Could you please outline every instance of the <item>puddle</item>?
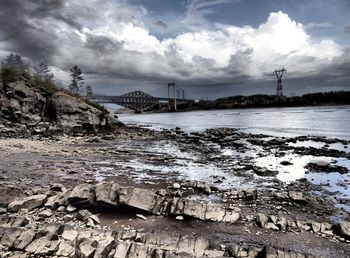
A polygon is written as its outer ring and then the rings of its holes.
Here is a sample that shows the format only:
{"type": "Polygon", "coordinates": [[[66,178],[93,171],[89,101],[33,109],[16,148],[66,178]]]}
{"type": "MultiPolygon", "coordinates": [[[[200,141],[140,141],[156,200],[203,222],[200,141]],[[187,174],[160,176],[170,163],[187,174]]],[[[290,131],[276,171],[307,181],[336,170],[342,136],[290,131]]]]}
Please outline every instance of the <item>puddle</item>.
{"type": "Polygon", "coordinates": [[[337,197],[348,198],[350,198],[350,174],[342,175],[336,172],[332,172],[334,173],[310,173],[305,176],[307,179],[317,185],[321,185],[323,187],[327,190],[333,193],[337,193],[337,197]]]}

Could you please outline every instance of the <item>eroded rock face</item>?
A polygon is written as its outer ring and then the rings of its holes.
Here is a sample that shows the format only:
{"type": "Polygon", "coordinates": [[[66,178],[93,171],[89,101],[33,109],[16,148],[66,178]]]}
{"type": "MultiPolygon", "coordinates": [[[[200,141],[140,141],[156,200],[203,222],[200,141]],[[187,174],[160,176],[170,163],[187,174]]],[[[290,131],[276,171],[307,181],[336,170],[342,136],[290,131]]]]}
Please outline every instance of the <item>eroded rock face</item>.
{"type": "Polygon", "coordinates": [[[113,128],[116,124],[115,118],[87,104],[83,101],[73,97],[61,92],[57,92],[50,99],[48,103],[52,110],[51,114],[52,118],[60,124],[63,128],[63,130],[70,130],[72,129],[77,132],[81,132],[94,133],[99,131],[104,128],[105,130],[113,128]]]}
{"type": "Polygon", "coordinates": [[[88,104],[83,100],[71,96],[63,92],[58,92],[53,95],[34,87],[23,81],[19,81],[5,85],[0,84],[0,133],[4,136],[9,136],[37,134],[47,134],[60,132],[91,133],[95,133],[103,131],[113,131],[117,126],[117,121],[113,116],[88,104]]]}
{"type": "Polygon", "coordinates": [[[238,243],[231,243],[226,247],[214,247],[208,239],[200,237],[167,233],[142,233],[134,231],[114,231],[90,229],[75,229],[69,226],[57,225],[46,226],[42,225],[26,227],[14,227],[11,223],[5,224],[0,224],[0,257],[85,257],[132,258],[136,257],[145,258],[154,258],[158,257],[167,258],[185,258],[214,257],[248,257],[252,258],[265,257],[307,257],[312,258],[313,256],[298,253],[288,250],[279,249],[271,246],[257,245],[253,245],[238,243]]]}
{"type": "MultiPolygon", "coordinates": [[[[169,232],[146,233],[128,229],[120,232],[112,231],[99,225],[98,214],[92,214],[101,210],[107,203],[109,207],[123,205],[158,215],[164,215],[183,220],[191,218],[207,221],[241,224],[256,221],[251,226],[259,226],[265,230],[276,231],[308,231],[329,238],[338,239],[343,238],[344,243],[348,239],[350,228],[348,222],[335,226],[327,222],[305,221],[295,220],[287,216],[279,214],[271,215],[261,213],[245,215],[234,211],[218,204],[202,202],[198,200],[183,198],[161,194],[145,189],[121,186],[113,182],[106,182],[95,185],[89,184],[79,184],[71,190],[61,191],[50,197],[27,216],[23,218],[24,210],[14,213],[9,213],[0,217],[0,257],[10,257],[16,252],[30,256],[61,257],[135,257],[169,257],[289,257],[310,257],[287,250],[262,246],[249,246],[232,244],[222,249],[219,244],[211,245],[208,239],[186,235],[174,235],[169,232]],[[46,205],[56,199],[61,199],[62,194],[66,195],[66,202],[56,210],[57,205],[46,205]],[[68,209],[72,204],[76,205],[76,212],[62,215],[60,208],[68,209]],[[85,207],[92,208],[88,211],[85,207]]],[[[256,192],[248,190],[248,194],[256,192]]]]}
{"type": "MultiPolygon", "coordinates": [[[[145,189],[129,187],[123,187],[115,183],[106,182],[95,185],[85,184],[78,185],[69,193],[68,202],[69,204],[77,207],[85,208],[89,207],[93,208],[106,206],[113,207],[118,207],[119,205],[123,205],[157,215],[182,215],[196,219],[223,222],[235,222],[240,218],[240,214],[236,212],[230,211],[219,205],[204,203],[198,201],[181,198],[165,197],[161,194],[145,189]]],[[[51,199],[55,199],[51,196],[49,202],[52,203],[51,199]]]]}
{"type": "Polygon", "coordinates": [[[9,83],[9,85],[1,85],[0,90],[0,117],[10,121],[24,123],[36,123],[40,122],[46,103],[46,98],[36,89],[30,87],[23,81],[13,83],[9,83]]]}

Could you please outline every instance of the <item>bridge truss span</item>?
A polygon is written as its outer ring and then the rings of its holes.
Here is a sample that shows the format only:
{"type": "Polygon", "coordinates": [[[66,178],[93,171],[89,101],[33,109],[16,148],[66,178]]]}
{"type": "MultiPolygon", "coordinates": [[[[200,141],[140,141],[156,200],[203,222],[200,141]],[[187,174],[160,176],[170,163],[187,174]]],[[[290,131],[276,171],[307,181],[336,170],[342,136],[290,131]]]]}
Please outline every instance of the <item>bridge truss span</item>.
{"type": "Polygon", "coordinates": [[[181,99],[169,98],[155,97],[142,91],[135,91],[122,95],[116,96],[94,95],[89,96],[88,98],[93,101],[104,104],[111,103],[119,105],[136,111],[137,112],[141,112],[152,109],[155,105],[159,105],[164,102],[168,104],[169,110],[171,102],[186,103],[190,103],[195,101],[188,99],[181,99]]]}
{"type": "Polygon", "coordinates": [[[144,92],[140,91],[135,91],[123,95],[117,96],[109,96],[95,95],[88,97],[92,100],[99,103],[113,103],[136,111],[141,112],[150,108],[159,103],[159,99],[152,96],[144,92]]]}

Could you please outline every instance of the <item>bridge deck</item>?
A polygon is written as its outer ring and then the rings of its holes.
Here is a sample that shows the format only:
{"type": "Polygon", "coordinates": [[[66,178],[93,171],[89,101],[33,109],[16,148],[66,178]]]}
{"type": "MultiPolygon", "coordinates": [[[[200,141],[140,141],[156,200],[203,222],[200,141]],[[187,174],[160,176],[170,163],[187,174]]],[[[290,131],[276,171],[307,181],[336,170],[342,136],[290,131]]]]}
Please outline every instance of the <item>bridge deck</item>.
{"type": "MultiPolygon", "coordinates": [[[[142,111],[162,102],[174,102],[174,100],[172,97],[171,99],[162,97],[154,97],[148,94],[141,91],[136,91],[124,95],[116,96],[95,95],[89,96],[90,100],[100,103],[111,103],[116,104],[138,111],[142,111]]],[[[195,101],[191,99],[176,99],[176,103],[190,103],[195,101]]]]}

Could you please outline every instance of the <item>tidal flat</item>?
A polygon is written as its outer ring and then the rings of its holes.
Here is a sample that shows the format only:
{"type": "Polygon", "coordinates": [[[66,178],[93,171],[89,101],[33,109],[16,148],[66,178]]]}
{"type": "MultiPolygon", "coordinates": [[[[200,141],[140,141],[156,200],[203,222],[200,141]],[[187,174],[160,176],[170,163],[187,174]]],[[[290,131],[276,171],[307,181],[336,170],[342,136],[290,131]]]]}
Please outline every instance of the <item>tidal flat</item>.
{"type": "Polygon", "coordinates": [[[190,257],[280,257],[271,255],[281,253],[303,257],[350,257],[349,215],[350,207],[349,177],[350,161],[350,141],[341,139],[313,136],[281,137],[247,133],[237,129],[227,128],[208,129],[202,132],[184,132],[179,128],[156,131],[128,125],[115,135],[73,137],[69,136],[34,137],[27,139],[0,139],[1,214],[0,242],[3,255],[9,247],[19,254],[53,255],[69,257],[87,246],[83,256],[104,251],[114,257],[154,257],[155,249],[160,250],[161,257],[188,257],[179,255],[183,252],[190,257]],[[89,236],[108,235],[109,243],[79,238],[82,230],[89,236]],[[17,244],[25,229],[33,233],[26,246],[17,244]],[[74,247],[71,251],[64,252],[66,245],[74,247]],[[35,232],[47,232],[39,237],[35,232]],[[54,242],[49,236],[57,235],[54,242]],[[154,237],[164,241],[151,241],[154,237]],[[11,245],[9,239],[17,239],[11,245]],[[51,247],[41,248],[40,244],[51,247]],[[46,225],[55,225],[49,229],[46,225]]]}

